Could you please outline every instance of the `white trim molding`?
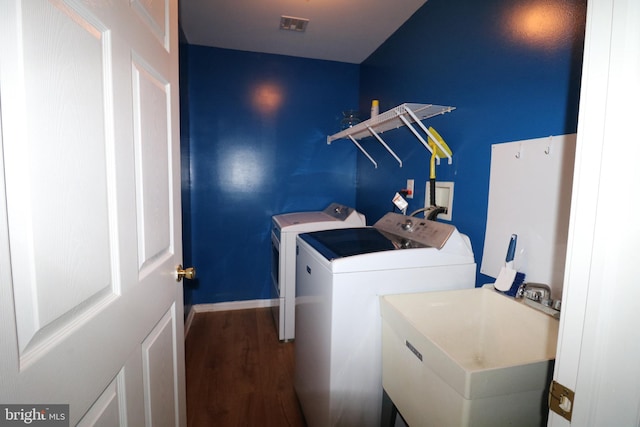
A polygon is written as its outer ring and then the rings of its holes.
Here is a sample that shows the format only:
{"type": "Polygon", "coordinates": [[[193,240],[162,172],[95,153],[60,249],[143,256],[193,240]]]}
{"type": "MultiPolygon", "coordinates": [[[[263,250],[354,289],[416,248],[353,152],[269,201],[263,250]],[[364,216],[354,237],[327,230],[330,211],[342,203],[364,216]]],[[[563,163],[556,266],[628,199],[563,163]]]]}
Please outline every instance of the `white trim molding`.
{"type": "Polygon", "coordinates": [[[185,324],[185,337],[187,335],[192,322],[196,314],[200,313],[247,309],[266,308],[276,306],[278,302],[278,299],[258,299],[254,300],[236,301],[193,305],[190,309],[185,324]]]}

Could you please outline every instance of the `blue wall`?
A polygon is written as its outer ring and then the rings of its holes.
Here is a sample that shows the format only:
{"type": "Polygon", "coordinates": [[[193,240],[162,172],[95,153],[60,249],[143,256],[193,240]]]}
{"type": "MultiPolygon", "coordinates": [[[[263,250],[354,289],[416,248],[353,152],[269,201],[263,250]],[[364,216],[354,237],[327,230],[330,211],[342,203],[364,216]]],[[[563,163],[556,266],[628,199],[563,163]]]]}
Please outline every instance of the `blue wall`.
{"type": "MultiPolygon", "coordinates": [[[[183,177],[185,263],[197,266],[198,280],[185,284],[186,305],[270,298],[270,217],[277,213],[320,210],[333,201],[353,206],[366,214],[369,225],[393,208],[391,198],[411,178],[416,180],[416,192],[408,211],[422,207],[429,166],[429,153],[406,128],[390,131],[383,135],[404,162],[403,168],[372,138],[362,142],[378,161],[377,169],[346,140],[326,145],[325,136],[338,130],[341,110],[359,107],[362,117],[368,117],[371,99],[379,99],[381,112],[405,102],[430,103],[455,106],[457,110],[424,122],[436,128],[454,152],[452,166],[443,162],[437,169],[437,180],[455,181],[453,223],[471,238],[478,266],[481,262],[486,219],[491,144],[575,132],[576,127],[586,8],[586,0],[456,0],[429,0],[420,10],[361,65],[244,52],[188,45],[182,46],[181,71],[182,123],[183,155],[189,159],[189,174],[183,177]]],[[[478,274],[477,285],[491,280],[478,274]]]]}
{"type": "Polygon", "coordinates": [[[185,284],[193,304],[270,298],[270,238],[271,216],[278,213],[322,210],[333,201],[355,206],[356,154],[349,145],[326,145],[326,136],[338,131],[341,111],[358,106],[359,70],[358,65],[237,51],[189,45],[181,69],[188,74],[188,85],[182,88],[182,96],[188,98],[188,139],[190,162],[190,230],[192,263],[197,267],[197,281],[185,284]]]}
{"type": "MultiPolygon", "coordinates": [[[[442,162],[437,168],[437,180],[455,181],[453,223],[471,239],[479,271],[485,232],[491,144],[576,132],[586,8],[586,0],[456,0],[429,0],[420,10],[361,65],[360,84],[360,111],[368,115],[371,99],[380,99],[380,112],[406,102],[428,103],[456,106],[453,112],[424,121],[441,134],[453,152],[453,165],[442,162]]],[[[425,184],[429,177],[429,153],[405,127],[384,134],[385,139],[404,162],[403,168],[372,138],[363,144],[380,164],[376,170],[364,155],[358,155],[358,182],[356,206],[372,223],[393,208],[390,201],[397,190],[404,188],[408,177],[416,180],[416,196],[410,202],[408,213],[424,206],[425,184]]],[[[478,274],[477,285],[487,283],[488,277],[478,274]]]]}

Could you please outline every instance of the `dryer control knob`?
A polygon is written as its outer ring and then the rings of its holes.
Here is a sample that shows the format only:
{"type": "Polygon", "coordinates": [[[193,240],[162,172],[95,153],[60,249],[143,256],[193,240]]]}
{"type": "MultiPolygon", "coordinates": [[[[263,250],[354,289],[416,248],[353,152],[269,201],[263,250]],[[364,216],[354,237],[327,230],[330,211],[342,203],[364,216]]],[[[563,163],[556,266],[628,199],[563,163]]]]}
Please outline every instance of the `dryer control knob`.
{"type": "Polygon", "coordinates": [[[402,223],[402,228],[407,231],[411,231],[413,227],[413,223],[411,220],[407,219],[403,225],[402,223]]]}

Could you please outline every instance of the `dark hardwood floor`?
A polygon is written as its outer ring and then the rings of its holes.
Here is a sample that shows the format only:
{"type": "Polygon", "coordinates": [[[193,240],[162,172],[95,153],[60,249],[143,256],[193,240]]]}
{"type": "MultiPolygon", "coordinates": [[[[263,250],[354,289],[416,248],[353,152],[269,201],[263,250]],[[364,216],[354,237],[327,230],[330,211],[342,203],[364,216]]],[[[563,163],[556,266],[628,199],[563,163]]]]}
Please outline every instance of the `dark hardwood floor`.
{"type": "Polygon", "coordinates": [[[186,341],[187,418],[189,427],[240,427],[263,426],[283,427],[287,426],[302,427],[306,426],[293,386],[294,364],[294,343],[280,343],[277,336],[269,308],[218,312],[198,313],[193,320],[186,341]]]}

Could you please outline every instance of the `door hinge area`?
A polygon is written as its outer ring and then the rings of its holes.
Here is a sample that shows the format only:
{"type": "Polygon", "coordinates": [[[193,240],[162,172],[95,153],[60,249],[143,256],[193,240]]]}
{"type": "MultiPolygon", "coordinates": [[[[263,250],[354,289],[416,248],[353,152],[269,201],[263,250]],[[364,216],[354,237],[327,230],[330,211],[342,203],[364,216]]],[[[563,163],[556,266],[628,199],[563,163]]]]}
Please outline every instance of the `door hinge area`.
{"type": "Polygon", "coordinates": [[[572,412],[575,392],[555,381],[552,381],[549,392],[549,409],[569,421],[571,421],[572,412]]]}

